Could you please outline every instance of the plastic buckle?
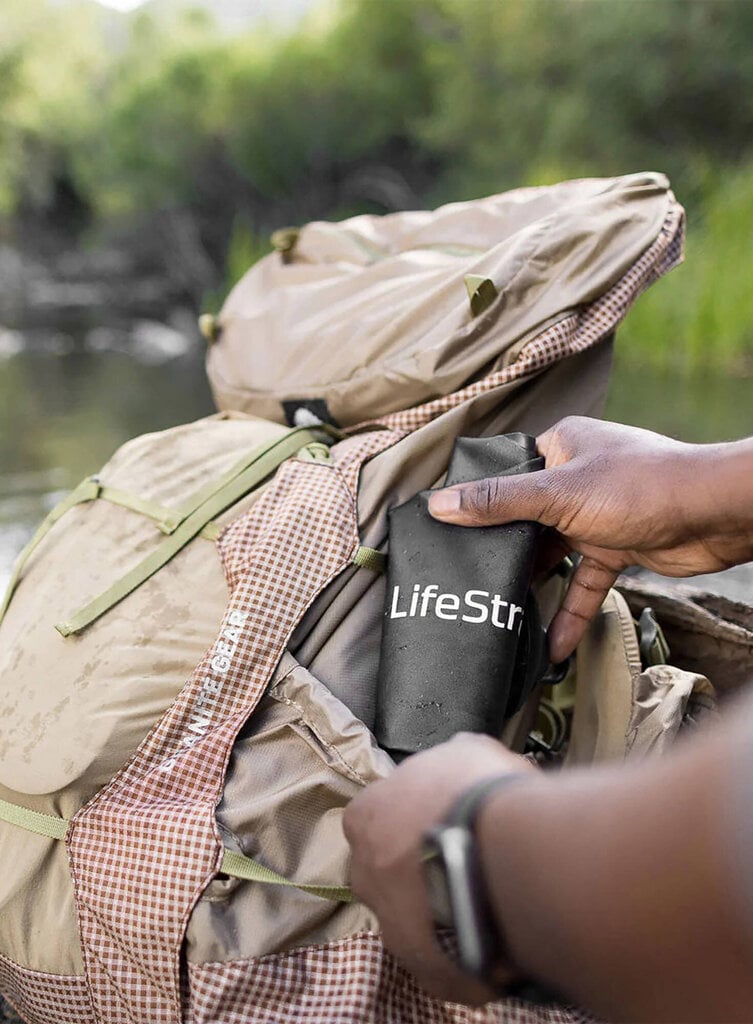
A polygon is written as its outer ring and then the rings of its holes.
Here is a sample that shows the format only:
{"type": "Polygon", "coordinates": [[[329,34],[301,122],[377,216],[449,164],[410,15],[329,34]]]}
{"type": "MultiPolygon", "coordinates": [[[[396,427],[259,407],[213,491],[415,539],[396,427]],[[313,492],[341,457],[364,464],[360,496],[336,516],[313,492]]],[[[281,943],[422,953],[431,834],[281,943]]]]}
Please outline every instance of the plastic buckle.
{"type": "Polygon", "coordinates": [[[650,607],[645,607],[641,613],[637,627],[641,660],[644,668],[667,663],[670,653],[669,645],[654,612],[650,607]]]}

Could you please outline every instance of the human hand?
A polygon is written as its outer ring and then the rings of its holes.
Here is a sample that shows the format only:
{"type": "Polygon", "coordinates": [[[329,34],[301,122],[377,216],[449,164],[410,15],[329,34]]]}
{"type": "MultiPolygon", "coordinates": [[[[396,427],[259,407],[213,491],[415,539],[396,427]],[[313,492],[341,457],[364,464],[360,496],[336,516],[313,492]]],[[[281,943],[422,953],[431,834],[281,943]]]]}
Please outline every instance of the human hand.
{"type": "Polygon", "coordinates": [[[428,509],[437,519],[466,526],[480,526],[532,519],[554,529],[553,546],[559,558],[569,550],[582,555],[563,604],[548,632],[552,662],[562,661],[573,651],[620,572],[635,563],[667,576],[686,576],[716,571],[753,557],[753,495],[750,478],[753,471],[749,441],[730,445],[690,445],[645,430],[578,417],[565,418],[537,439],[539,451],[546,458],[544,471],[486,479],[441,490],[431,495],[428,509]],[[742,452],[747,472],[740,464],[737,452],[742,452]],[[736,475],[730,463],[736,460],[739,471],[736,475]]]}
{"type": "Polygon", "coordinates": [[[422,837],[427,830],[440,822],[458,797],[478,780],[507,772],[536,771],[530,763],[487,736],[462,733],[445,743],[406,759],[389,778],[370,785],[347,806],[343,824],[352,852],[351,883],[355,896],[374,910],[380,922],[385,944],[413,974],[425,990],[443,1000],[475,1004],[486,1002],[495,997],[493,992],[458,969],[440,949],[436,939],[422,871],[422,837]]]}

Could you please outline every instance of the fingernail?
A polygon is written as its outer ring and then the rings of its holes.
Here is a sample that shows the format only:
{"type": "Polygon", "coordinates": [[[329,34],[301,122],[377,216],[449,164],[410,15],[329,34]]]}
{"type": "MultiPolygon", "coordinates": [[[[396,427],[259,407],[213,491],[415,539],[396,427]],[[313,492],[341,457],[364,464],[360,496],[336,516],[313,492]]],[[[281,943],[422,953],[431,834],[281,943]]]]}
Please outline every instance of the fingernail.
{"type": "Polygon", "coordinates": [[[429,497],[429,510],[432,516],[442,518],[456,514],[459,510],[460,506],[460,492],[453,490],[440,490],[429,497]]]}
{"type": "Polygon", "coordinates": [[[578,639],[572,635],[577,631],[567,622],[555,617],[548,631],[548,642],[550,659],[553,664],[558,664],[566,659],[573,652],[578,639]]]}

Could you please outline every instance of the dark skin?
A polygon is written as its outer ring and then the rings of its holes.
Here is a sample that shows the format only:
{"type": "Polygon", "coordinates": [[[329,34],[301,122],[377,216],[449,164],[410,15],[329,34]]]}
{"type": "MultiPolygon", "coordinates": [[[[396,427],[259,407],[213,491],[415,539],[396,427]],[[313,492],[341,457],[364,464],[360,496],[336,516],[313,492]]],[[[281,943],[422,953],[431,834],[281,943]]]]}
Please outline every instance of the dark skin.
{"type": "MultiPolygon", "coordinates": [[[[466,734],[404,762],[389,779],[372,785],[346,809],[345,828],[353,850],[352,882],[357,895],[377,912],[387,944],[427,989],[443,999],[479,1004],[492,995],[452,967],[435,944],[420,868],[420,839],[469,785],[489,775],[523,771],[527,777],[488,800],[479,819],[478,838],[493,906],[517,967],[548,982],[595,1013],[614,1020],[750,1021],[753,1007],[753,925],[741,914],[732,858],[736,824],[730,793],[751,762],[745,748],[753,742],[753,704],[709,734],[661,761],[573,771],[556,777],[542,775],[494,740],[466,734]]],[[[620,570],[635,563],[675,577],[708,572],[753,559],[753,440],[709,446],[686,445],[648,432],[576,418],[565,420],[537,440],[547,465],[542,473],[462,485],[432,496],[431,512],[446,521],[471,526],[533,518],[549,526],[552,555],[569,548],[584,556],[550,632],[551,655],[558,660],[572,651],[620,570]]]]}
{"type": "Polygon", "coordinates": [[[550,527],[550,549],[558,555],[573,551],[583,555],[564,604],[550,630],[550,649],[555,663],[572,652],[619,574],[629,565],[639,565],[666,576],[681,577],[718,571],[753,558],[753,526],[750,509],[750,488],[743,479],[753,466],[753,440],[717,445],[690,445],[645,430],[570,416],[536,439],[539,451],[546,459],[546,472],[495,478],[449,488],[432,495],[429,506],[431,513],[444,521],[465,526],[481,526],[530,518],[550,527]]]}

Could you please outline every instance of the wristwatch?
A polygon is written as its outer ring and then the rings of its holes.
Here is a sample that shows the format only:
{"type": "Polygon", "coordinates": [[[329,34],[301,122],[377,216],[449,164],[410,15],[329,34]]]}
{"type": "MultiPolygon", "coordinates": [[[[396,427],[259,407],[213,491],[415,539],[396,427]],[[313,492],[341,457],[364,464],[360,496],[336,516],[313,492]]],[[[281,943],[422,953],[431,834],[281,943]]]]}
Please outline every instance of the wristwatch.
{"type": "Polygon", "coordinates": [[[537,1003],[547,1004],[560,1001],[555,993],[521,975],[510,982],[511,961],[503,932],[495,918],[488,892],[475,834],[475,824],[484,803],[493,793],[532,777],[527,773],[509,773],[480,780],[459,798],[442,822],[424,835],[422,847],[423,872],[439,945],[463,971],[483,982],[495,991],[500,991],[500,968],[504,976],[503,993],[537,1003]]]}

